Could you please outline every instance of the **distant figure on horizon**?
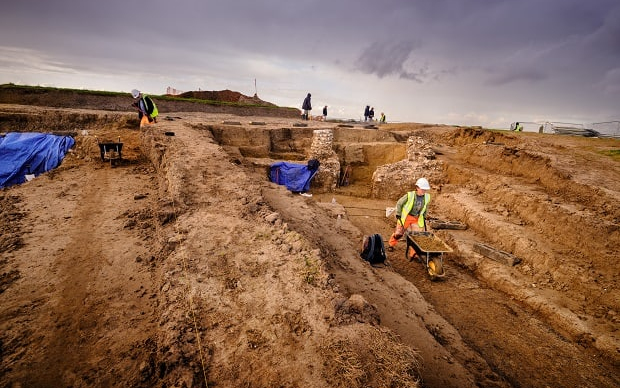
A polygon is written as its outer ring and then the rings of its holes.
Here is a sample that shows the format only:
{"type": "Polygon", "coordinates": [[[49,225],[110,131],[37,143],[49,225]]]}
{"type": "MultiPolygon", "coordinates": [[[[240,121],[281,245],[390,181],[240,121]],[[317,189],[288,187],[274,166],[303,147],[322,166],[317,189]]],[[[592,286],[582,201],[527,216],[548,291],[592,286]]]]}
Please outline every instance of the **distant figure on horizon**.
{"type": "Polygon", "coordinates": [[[523,131],[523,125],[518,122],[516,122],[515,125],[514,130],[513,128],[514,131],[519,132],[523,131]]]}
{"type": "Polygon", "coordinates": [[[384,113],[385,112],[381,112],[380,119],[380,123],[386,123],[386,117],[384,113]]]}
{"type": "Polygon", "coordinates": [[[374,121],[374,107],[372,107],[369,111],[369,116],[368,114],[369,120],[370,122],[374,121]]]}
{"type": "Polygon", "coordinates": [[[158,110],[154,102],[149,96],[144,94],[136,89],[131,90],[132,97],[136,100],[131,104],[139,111],[138,115],[140,122],[140,127],[144,126],[143,125],[156,123],[156,118],[158,115],[158,110]]]}
{"type": "Polygon", "coordinates": [[[309,120],[309,114],[312,109],[311,100],[311,93],[308,93],[306,97],[303,102],[302,106],[303,112],[302,119],[307,120],[309,120]]]}
{"type": "Polygon", "coordinates": [[[370,108],[370,107],[368,104],[365,108],[364,113],[364,120],[365,122],[368,121],[369,114],[370,108]]]}
{"type": "Polygon", "coordinates": [[[326,104],[323,109],[323,121],[326,121],[327,117],[327,110],[328,106],[326,104]]]}

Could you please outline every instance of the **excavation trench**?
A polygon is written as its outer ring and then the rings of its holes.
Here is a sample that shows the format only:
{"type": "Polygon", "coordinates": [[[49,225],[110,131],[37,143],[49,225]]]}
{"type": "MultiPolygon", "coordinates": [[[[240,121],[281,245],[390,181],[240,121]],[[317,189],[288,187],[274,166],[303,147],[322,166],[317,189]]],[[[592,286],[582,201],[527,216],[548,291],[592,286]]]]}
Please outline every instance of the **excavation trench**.
{"type": "MultiPolygon", "coordinates": [[[[399,196],[409,190],[411,178],[403,179],[403,172],[391,168],[378,179],[375,171],[391,165],[402,167],[401,160],[409,157],[413,164],[426,162],[415,158],[430,148],[434,151],[431,157],[442,163],[441,172],[431,171],[435,202],[431,207],[430,216],[449,221],[458,221],[469,226],[468,230],[439,230],[433,231],[455,249],[445,256],[446,277],[434,282],[430,280],[422,264],[406,260],[403,241],[389,256],[389,267],[416,286],[437,312],[454,327],[470,347],[480,354],[493,370],[514,386],[552,386],[564,381],[580,381],[583,371],[575,369],[571,359],[594,370],[589,381],[590,386],[604,386],[611,381],[617,382],[618,348],[617,318],[618,299],[613,287],[618,281],[617,271],[609,270],[615,254],[613,245],[618,243],[618,211],[609,213],[609,202],[618,203],[617,192],[613,197],[601,198],[597,189],[581,182],[574,182],[557,159],[576,157],[568,154],[545,156],[546,148],[557,149],[554,145],[536,141],[535,146],[525,145],[517,137],[455,128],[442,128],[392,132],[334,127],[332,148],[340,166],[336,178],[313,182],[311,200],[327,206],[334,201],[344,207],[344,216],[364,234],[381,233],[386,241],[393,230],[394,222],[385,216],[387,207],[393,207],[399,196]],[[521,262],[513,267],[481,255],[472,248],[483,242],[502,252],[517,255],[521,262]],[[407,140],[412,136],[424,144],[417,151],[408,149],[407,140]],[[588,225],[578,238],[572,226],[575,222],[588,225]],[[597,201],[591,209],[586,208],[584,199],[597,195],[597,201]],[[374,186],[397,188],[387,191],[374,186]]],[[[313,155],[312,129],[270,129],[257,136],[254,130],[221,128],[212,130],[218,142],[257,174],[267,180],[267,168],[273,162],[282,160],[303,163],[313,155]]],[[[450,349],[450,344],[434,326],[426,329],[443,345],[450,349]]],[[[370,301],[378,301],[368,292],[363,295],[370,301]]],[[[417,172],[415,166],[405,166],[404,170],[417,172]]],[[[363,292],[351,284],[351,292],[363,292]]]]}
{"type": "Polygon", "coordinates": [[[602,152],[620,147],[613,139],[582,139],[533,134],[518,135],[465,128],[412,124],[368,130],[361,125],[342,127],[335,123],[315,123],[298,128],[294,119],[257,117],[250,123],[238,116],[180,112],[144,131],[136,131],[134,114],[10,106],[3,109],[0,122],[24,130],[72,133],[77,144],[59,168],[24,185],[4,190],[2,194],[1,284],[1,384],[41,385],[50,378],[70,386],[118,386],[119,380],[131,386],[242,386],[375,386],[395,384],[393,373],[360,357],[364,369],[335,370],[333,361],[376,352],[369,344],[400,350],[391,360],[403,379],[415,379],[414,366],[398,355],[412,355],[398,343],[420,352],[422,385],[426,387],[604,387],[620,385],[618,366],[619,291],[617,264],[620,176],[617,165],[602,152]],[[406,259],[404,240],[388,256],[388,266],[370,267],[357,255],[363,235],[379,232],[387,241],[395,223],[384,215],[423,173],[432,183],[430,217],[467,224],[467,230],[433,229],[454,251],[444,256],[445,277],[431,282],[422,264],[406,259]],[[267,169],[274,161],[304,162],[319,154],[321,171],[311,185],[312,198],[304,198],[268,181],[267,169]],[[124,161],[114,166],[99,160],[99,140],[120,138],[124,143],[124,161]],[[479,242],[519,257],[521,263],[511,266],[480,254],[473,248],[479,242]],[[329,149],[315,145],[316,131],[329,137],[329,149]],[[397,340],[375,329],[379,321],[397,340]],[[368,378],[392,376],[389,383],[368,378]]]}

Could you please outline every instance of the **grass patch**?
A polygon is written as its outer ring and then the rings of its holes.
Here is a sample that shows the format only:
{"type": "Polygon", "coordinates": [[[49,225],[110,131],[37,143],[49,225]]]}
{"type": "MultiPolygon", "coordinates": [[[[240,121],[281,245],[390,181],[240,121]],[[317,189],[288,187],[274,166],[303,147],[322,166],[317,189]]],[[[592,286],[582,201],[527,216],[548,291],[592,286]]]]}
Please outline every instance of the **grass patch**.
{"type": "Polygon", "coordinates": [[[315,285],[321,273],[321,267],[320,263],[317,259],[308,256],[304,256],[305,266],[303,272],[303,280],[307,283],[311,285],[315,285]]]}
{"type": "Polygon", "coordinates": [[[359,328],[354,335],[343,332],[335,338],[329,338],[320,349],[325,360],[323,376],[331,387],[337,388],[344,387],[351,388],[374,387],[407,388],[420,388],[420,376],[422,367],[420,355],[412,348],[402,343],[399,337],[388,331],[368,326],[359,328]]]}
{"type": "Polygon", "coordinates": [[[600,151],[601,154],[611,157],[612,159],[616,161],[620,161],[620,149],[614,149],[610,150],[600,151]]]}
{"type": "Polygon", "coordinates": [[[5,90],[20,90],[29,92],[33,94],[45,93],[52,92],[69,92],[81,94],[97,95],[106,96],[124,96],[131,93],[122,92],[102,91],[82,89],[61,88],[51,87],[34,86],[22,85],[17,85],[11,83],[0,85],[0,89],[5,90]]]}
{"type": "MultiPolygon", "coordinates": [[[[86,95],[109,96],[130,96],[130,92],[97,91],[99,90],[78,89],[64,88],[21,85],[17,85],[9,83],[0,85],[0,90],[19,90],[31,94],[42,94],[52,92],[73,93],[86,95]]],[[[256,107],[272,109],[289,109],[299,111],[295,108],[281,107],[270,105],[223,101],[198,99],[194,98],[184,98],[173,96],[148,94],[157,100],[172,101],[187,102],[201,104],[220,106],[243,107],[256,107]]]]}

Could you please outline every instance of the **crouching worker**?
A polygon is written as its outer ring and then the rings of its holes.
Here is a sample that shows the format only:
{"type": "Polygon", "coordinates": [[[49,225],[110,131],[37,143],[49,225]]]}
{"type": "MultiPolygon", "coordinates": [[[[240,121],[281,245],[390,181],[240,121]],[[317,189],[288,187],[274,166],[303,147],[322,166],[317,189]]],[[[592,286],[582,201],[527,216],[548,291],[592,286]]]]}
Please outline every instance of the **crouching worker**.
{"type": "Polygon", "coordinates": [[[419,231],[425,231],[425,217],[431,197],[429,193],[430,187],[428,180],[424,178],[421,178],[416,181],[416,189],[407,193],[397,201],[396,208],[396,214],[397,224],[394,233],[390,236],[388,250],[393,251],[399,239],[404,235],[406,230],[419,231]]]}
{"type": "Polygon", "coordinates": [[[131,92],[132,96],[135,100],[132,105],[138,110],[138,115],[140,122],[140,127],[141,127],[147,124],[151,124],[156,123],[156,118],[158,115],[158,110],[154,102],[149,96],[144,94],[138,90],[134,89],[131,92]]]}

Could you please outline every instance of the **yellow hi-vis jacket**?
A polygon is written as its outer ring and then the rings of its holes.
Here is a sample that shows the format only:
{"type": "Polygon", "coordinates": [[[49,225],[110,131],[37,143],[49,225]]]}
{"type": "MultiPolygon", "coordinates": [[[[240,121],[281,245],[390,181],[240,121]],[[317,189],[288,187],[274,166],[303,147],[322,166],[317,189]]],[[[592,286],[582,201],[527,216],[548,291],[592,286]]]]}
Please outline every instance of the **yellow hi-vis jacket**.
{"type": "Polygon", "coordinates": [[[152,118],[154,118],[158,116],[158,110],[156,105],[152,99],[147,95],[143,94],[140,100],[140,108],[143,109],[143,113],[145,113],[152,118]]]}
{"type": "MultiPolygon", "coordinates": [[[[402,209],[401,216],[400,215],[401,224],[404,225],[406,218],[409,213],[413,208],[415,201],[416,193],[413,191],[407,193],[407,201],[404,205],[402,209]]],[[[431,197],[429,193],[424,193],[424,202],[421,210],[418,216],[418,225],[420,228],[424,228],[425,221],[424,217],[427,209],[427,206],[430,201],[431,197]]]]}

